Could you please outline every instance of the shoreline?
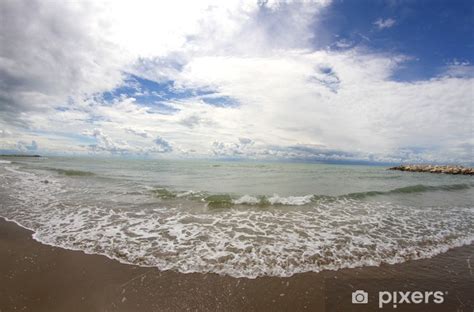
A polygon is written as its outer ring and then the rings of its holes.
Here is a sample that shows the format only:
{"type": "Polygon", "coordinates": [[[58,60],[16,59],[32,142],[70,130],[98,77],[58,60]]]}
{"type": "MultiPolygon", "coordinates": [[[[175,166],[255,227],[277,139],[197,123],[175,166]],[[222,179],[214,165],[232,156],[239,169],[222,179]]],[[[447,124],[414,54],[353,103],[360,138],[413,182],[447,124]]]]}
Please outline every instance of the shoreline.
{"type": "Polygon", "coordinates": [[[213,311],[217,310],[234,311],[379,311],[375,298],[377,291],[388,289],[401,290],[413,289],[420,290],[442,290],[448,292],[444,304],[408,305],[399,306],[398,311],[473,311],[474,299],[471,293],[474,286],[472,267],[474,263],[474,244],[455,248],[431,258],[375,267],[365,267],[330,271],[299,273],[289,277],[236,278],[209,273],[181,273],[120,263],[107,257],[45,245],[32,239],[32,232],[11,221],[0,219],[0,311],[20,310],[31,311],[176,311],[186,310],[213,311]],[[369,292],[369,305],[352,305],[351,294],[355,289],[363,289],[369,292]]]}
{"type": "MultiPolygon", "coordinates": [[[[375,264],[362,264],[358,263],[350,266],[345,266],[338,268],[323,269],[316,271],[299,271],[287,276],[280,275],[280,276],[271,275],[255,276],[234,276],[230,274],[223,274],[215,272],[203,272],[195,271],[183,272],[173,269],[161,269],[153,265],[146,265],[129,262],[120,258],[117,258],[105,253],[99,253],[89,252],[80,248],[66,247],[45,242],[35,237],[35,230],[27,227],[12,219],[0,215],[0,221],[4,221],[14,224],[22,229],[31,233],[31,238],[39,244],[63,250],[83,253],[85,255],[89,255],[105,257],[109,260],[125,265],[149,269],[155,269],[161,272],[168,271],[172,271],[181,274],[211,274],[219,276],[224,276],[236,279],[247,279],[251,280],[261,278],[290,278],[296,275],[309,273],[316,274],[327,274],[323,272],[334,272],[344,270],[348,270],[369,267],[373,267],[388,266],[402,264],[408,261],[398,262],[392,263],[386,262],[375,264]]],[[[408,260],[410,261],[414,261],[430,259],[437,256],[445,253],[453,249],[461,248],[467,246],[473,246],[473,257],[474,255],[474,241],[467,239],[463,239],[456,244],[443,248],[442,250],[428,256],[422,256],[408,260]]]]}

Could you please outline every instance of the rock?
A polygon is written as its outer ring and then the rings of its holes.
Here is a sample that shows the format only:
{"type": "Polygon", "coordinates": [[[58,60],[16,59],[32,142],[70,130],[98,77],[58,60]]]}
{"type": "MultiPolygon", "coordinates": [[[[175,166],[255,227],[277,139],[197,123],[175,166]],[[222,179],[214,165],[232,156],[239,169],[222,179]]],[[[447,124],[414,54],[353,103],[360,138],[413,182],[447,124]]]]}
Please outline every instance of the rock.
{"type": "Polygon", "coordinates": [[[389,168],[389,170],[394,170],[414,172],[423,172],[436,173],[453,174],[474,175],[474,168],[466,168],[462,166],[458,166],[442,165],[444,166],[436,165],[402,165],[398,166],[389,168]]]}

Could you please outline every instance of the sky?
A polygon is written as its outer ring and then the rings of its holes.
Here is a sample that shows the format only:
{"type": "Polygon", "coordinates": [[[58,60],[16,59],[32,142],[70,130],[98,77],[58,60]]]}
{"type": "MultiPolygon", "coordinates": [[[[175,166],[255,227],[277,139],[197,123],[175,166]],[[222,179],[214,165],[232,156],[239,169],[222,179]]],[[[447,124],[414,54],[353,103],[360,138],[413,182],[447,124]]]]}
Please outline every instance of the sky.
{"type": "Polygon", "coordinates": [[[0,153],[22,153],[48,155],[88,155],[121,157],[292,160],[336,162],[414,162],[473,163],[474,43],[474,6],[472,1],[382,0],[248,1],[120,1],[2,0],[0,4],[0,153]]]}

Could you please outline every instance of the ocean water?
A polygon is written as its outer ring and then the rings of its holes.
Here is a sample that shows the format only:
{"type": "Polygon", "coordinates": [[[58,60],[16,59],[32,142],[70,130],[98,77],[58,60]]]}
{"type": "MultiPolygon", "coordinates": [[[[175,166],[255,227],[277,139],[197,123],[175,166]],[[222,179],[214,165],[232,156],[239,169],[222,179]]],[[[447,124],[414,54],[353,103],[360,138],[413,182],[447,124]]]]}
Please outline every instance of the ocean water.
{"type": "Polygon", "coordinates": [[[385,167],[286,163],[195,161],[185,160],[139,160],[49,157],[45,158],[5,158],[0,161],[0,215],[34,231],[34,238],[43,243],[107,256],[122,262],[186,272],[210,272],[238,277],[287,276],[300,272],[314,271],[401,262],[433,256],[454,247],[472,243],[474,239],[474,182],[473,177],[389,171],[385,167]]]}

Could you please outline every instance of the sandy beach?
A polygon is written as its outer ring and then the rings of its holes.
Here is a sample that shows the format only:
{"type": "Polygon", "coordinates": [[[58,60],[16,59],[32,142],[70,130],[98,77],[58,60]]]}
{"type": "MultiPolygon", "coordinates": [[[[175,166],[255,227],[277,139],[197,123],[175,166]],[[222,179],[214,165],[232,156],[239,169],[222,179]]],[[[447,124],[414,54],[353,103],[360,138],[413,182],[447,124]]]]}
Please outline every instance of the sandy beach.
{"type": "MultiPolygon", "coordinates": [[[[474,305],[472,266],[474,251],[474,245],[456,248],[430,259],[411,261],[402,264],[297,274],[288,278],[264,277],[253,279],[235,278],[213,274],[185,274],[123,264],[100,255],[88,255],[83,253],[44,245],[32,239],[32,232],[2,219],[0,225],[0,311],[195,311],[382,311],[378,306],[377,292],[381,290],[439,290],[446,293],[443,304],[400,304],[396,311],[472,311],[474,305]],[[351,292],[357,289],[363,289],[369,293],[369,304],[351,304],[351,292]]],[[[382,310],[394,310],[390,304],[382,310]]]]}
{"type": "Polygon", "coordinates": [[[240,0],[228,1],[0,0],[0,312],[29,311],[38,312],[261,311],[372,312],[474,312],[474,145],[473,134],[474,46],[473,41],[474,1],[380,0],[240,0]]]}

